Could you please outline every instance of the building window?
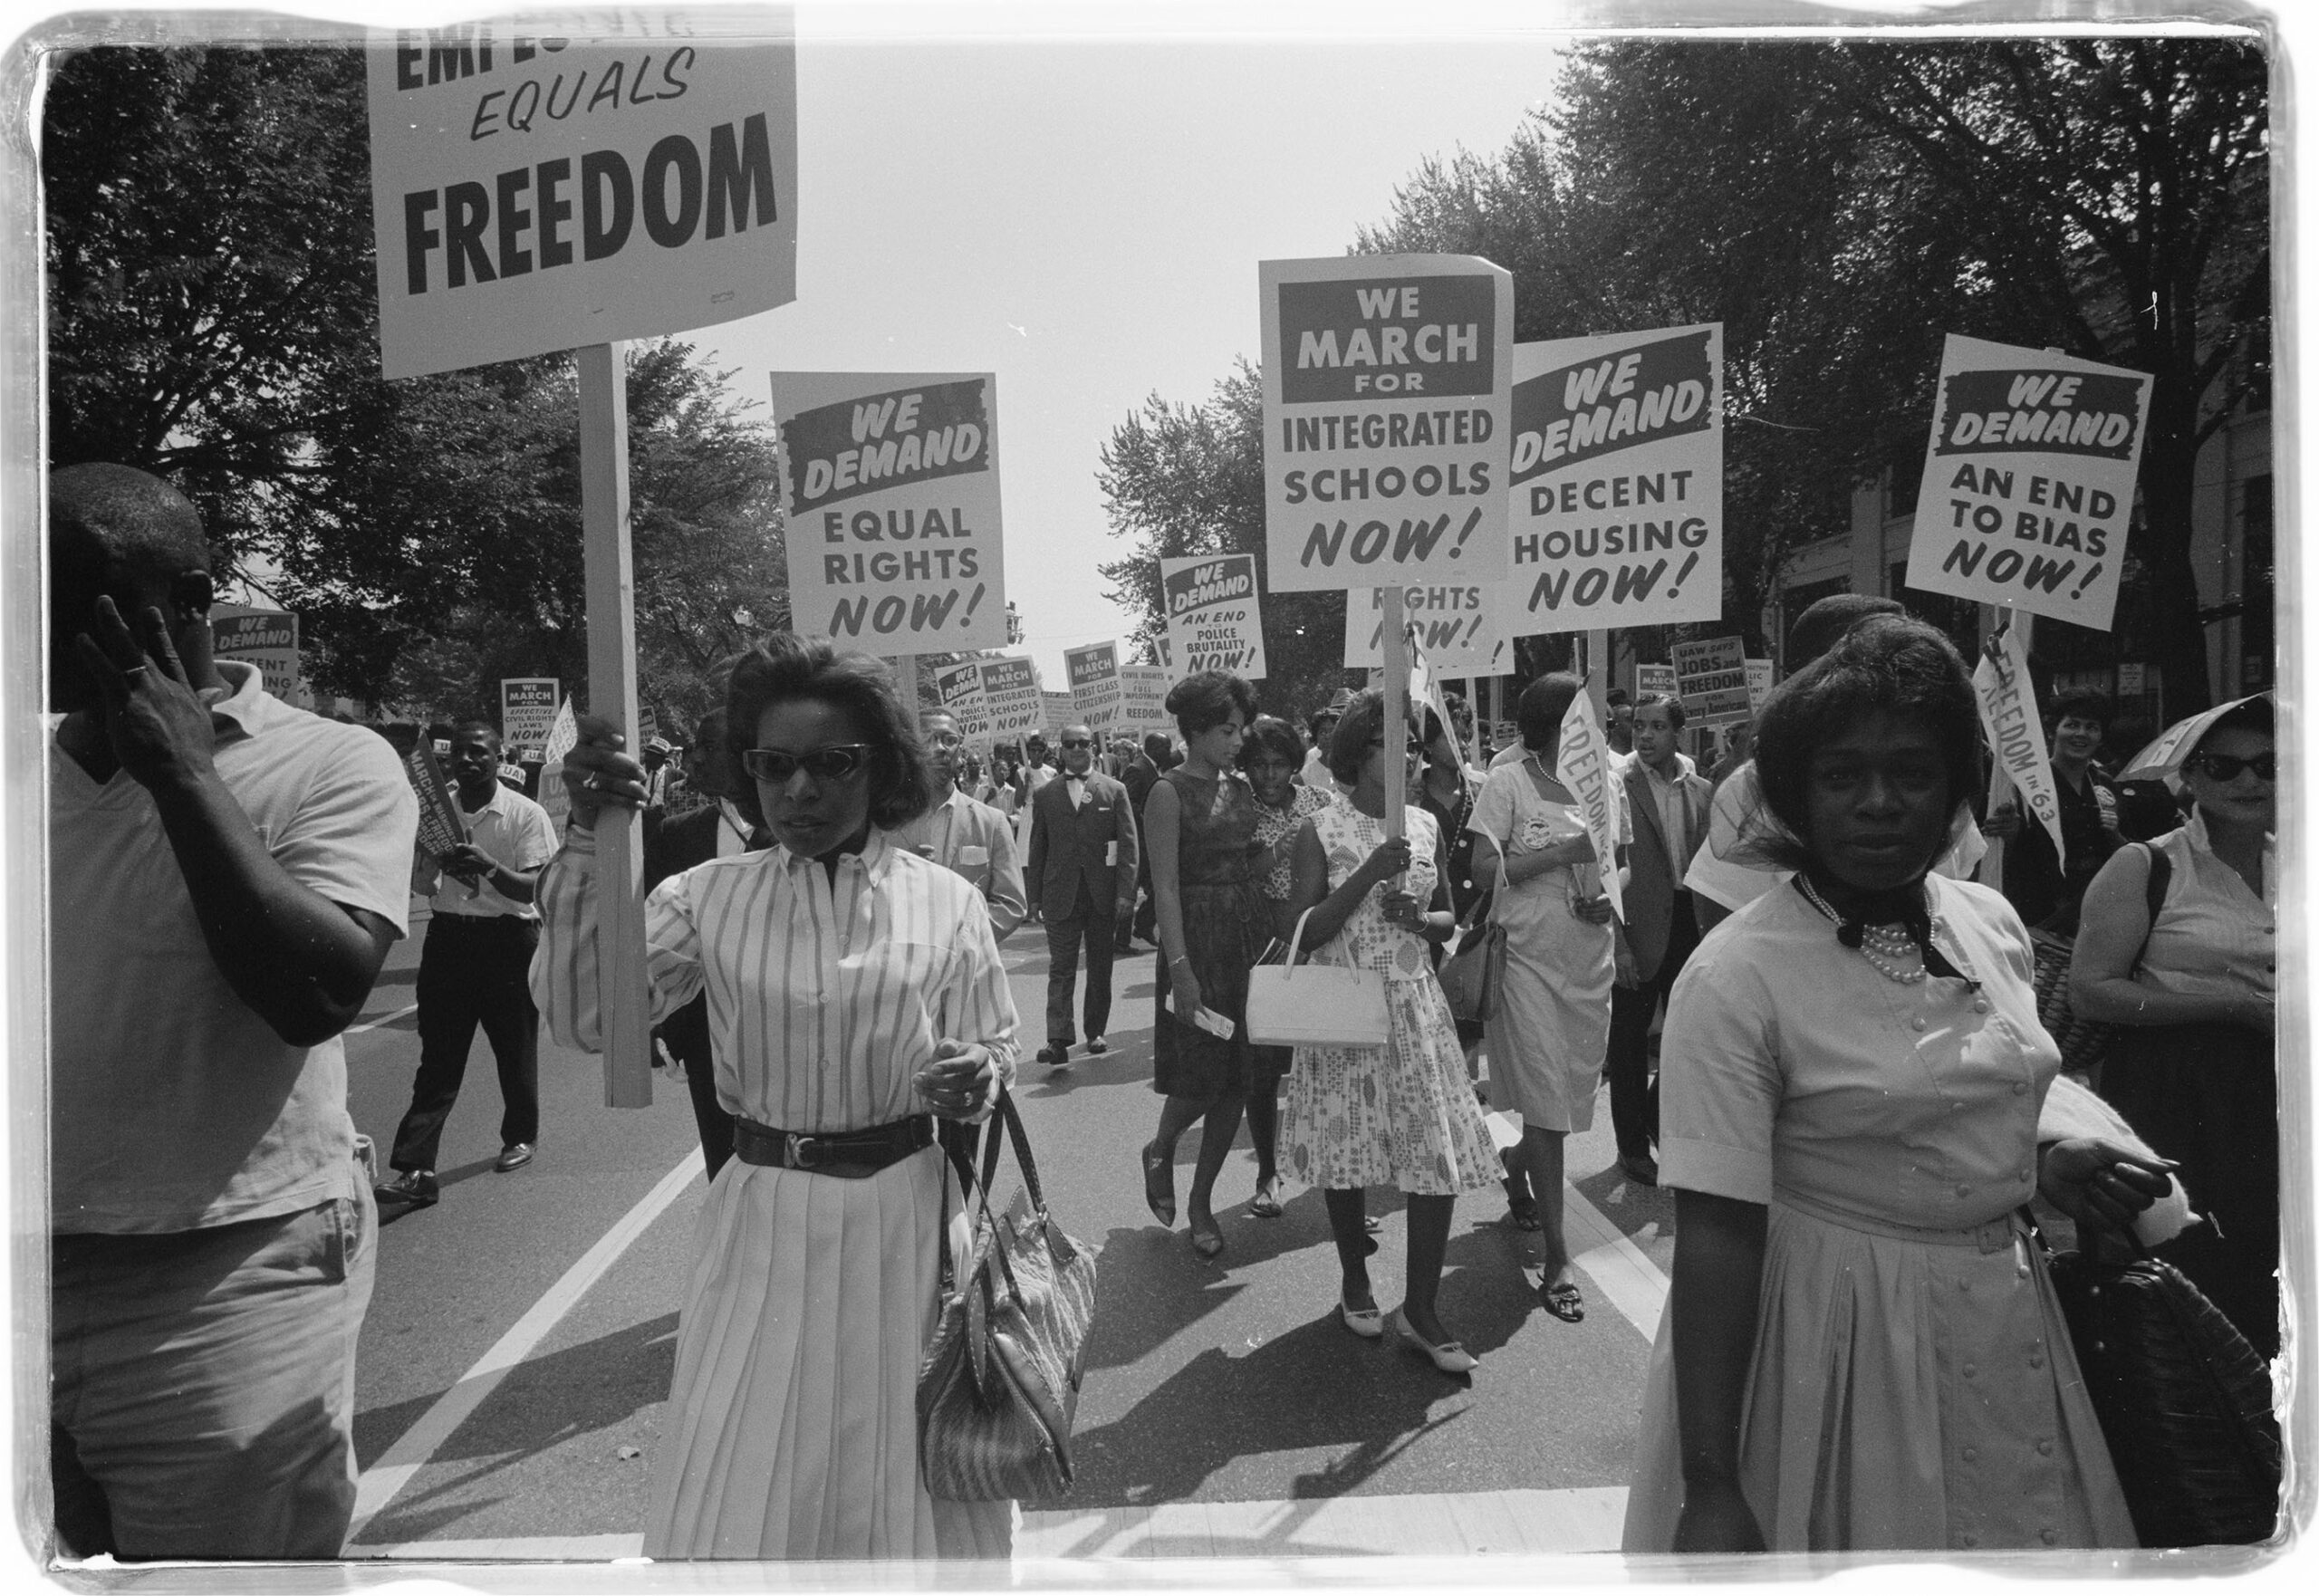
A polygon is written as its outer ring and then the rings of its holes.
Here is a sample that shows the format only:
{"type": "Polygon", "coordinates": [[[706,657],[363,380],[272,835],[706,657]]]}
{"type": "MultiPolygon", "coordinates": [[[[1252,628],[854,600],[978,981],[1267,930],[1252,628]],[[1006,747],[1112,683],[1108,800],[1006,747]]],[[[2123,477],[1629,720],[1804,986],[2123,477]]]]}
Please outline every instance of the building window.
{"type": "Polygon", "coordinates": [[[1907,562],[1895,562],[1889,567],[1887,594],[1903,606],[1910,615],[1944,631],[1970,663],[1978,647],[1980,639],[1979,607],[1970,601],[1909,587],[1906,582],[1907,562]]]}
{"type": "Polygon", "coordinates": [[[1886,519],[1914,514],[1919,498],[1925,459],[1923,445],[1918,443],[1900,447],[1888,458],[1886,482],[1886,519]]]}

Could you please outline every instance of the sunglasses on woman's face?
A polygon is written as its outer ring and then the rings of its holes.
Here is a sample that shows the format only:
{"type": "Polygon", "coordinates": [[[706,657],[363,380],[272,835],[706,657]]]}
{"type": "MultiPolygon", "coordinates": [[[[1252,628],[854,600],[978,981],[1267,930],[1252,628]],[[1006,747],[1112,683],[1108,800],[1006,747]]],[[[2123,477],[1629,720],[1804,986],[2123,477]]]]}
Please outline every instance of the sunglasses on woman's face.
{"type": "Polygon", "coordinates": [[[799,754],[775,748],[755,748],[744,751],[741,757],[746,769],[753,778],[779,785],[788,783],[802,767],[820,782],[836,782],[851,776],[864,766],[875,745],[858,744],[830,746],[799,754]]]}
{"type": "Polygon", "coordinates": [[[2259,781],[2276,782],[2276,763],[2275,751],[2247,757],[2217,753],[2201,754],[2194,756],[2189,763],[2210,779],[2221,783],[2233,782],[2243,771],[2251,769],[2259,781]]]}

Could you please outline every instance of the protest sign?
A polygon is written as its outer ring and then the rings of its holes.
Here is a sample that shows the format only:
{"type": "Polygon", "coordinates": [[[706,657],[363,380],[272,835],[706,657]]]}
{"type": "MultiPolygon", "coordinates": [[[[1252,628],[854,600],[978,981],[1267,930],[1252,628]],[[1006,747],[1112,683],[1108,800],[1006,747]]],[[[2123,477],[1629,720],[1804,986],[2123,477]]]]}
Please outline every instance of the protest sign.
{"type": "Polygon", "coordinates": [[[1051,745],[1065,726],[1077,723],[1081,718],[1076,710],[1072,694],[1067,691],[1041,690],[1042,717],[1040,727],[1051,745]]]}
{"type": "Polygon", "coordinates": [[[786,8],[765,8],[720,24],[638,10],[601,14],[614,34],[548,37],[523,24],[498,22],[371,32],[366,62],[382,371],[391,380],[707,326],[766,311],[794,300],[797,184],[794,23],[786,8]]]}
{"type": "Polygon", "coordinates": [[[991,744],[991,716],[983,684],[982,661],[971,660],[935,669],[933,681],[942,708],[952,716],[963,743],[970,748],[986,749],[991,744]]]}
{"type": "Polygon", "coordinates": [[[258,667],[262,687],[269,696],[291,703],[297,684],[299,669],[299,641],[297,616],[291,612],[254,610],[239,606],[215,604],[210,608],[213,659],[236,660],[258,667]]]}
{"type": "Polygon", "coordinates": [[[1508,486],[1514,612],[1508,630],[1516,636],[1718,619],[1722,609],[1722,348],[1720,322],[1516,345],[1508,486]]]}
{"type": "MultiPolygon", "coordinates": [[[[1413,639],[1423,648],[1434,671],[1447,678],[1496,674],[1511,668],[1511,640],[1504,632],[1492,588],[1429,584],[1403,589],[1405,620],[1413,639]]],[[[1381,589],[1348,594],[1343,665],[1350,668],[1380,666],[1384,599],[1381,589]]]]}
{"type": "Polygon", "coordinates": [[[1666,664],[1650,664],[1637,661],[1632,668],[1632,694],[1638,699],[1648,694],[1678,692],[1678,681],[1673,667],[1666,664]]]}
{"type": "Polygon", "coordinates": [[[1124,696],[1119,665],[1119,649],[1116,642],[1105,642],[1065,650],[1064,658],[1074,718],[1099,734],[1117,729],[1122,717],[1124,696]]]}
{"type": "Polygon", "coordinates": [[[997,742],[1015,741],[1043,726],[1044,710],[1035,667],[1028,657],[1000,657],[978,661],[992,736],[997,742]]]}
{"type": "Polygon", "coordinates": [[[1150,732],[1171,733],[1174,729],[1174,717],[1165,708],[1165,699],[1176,678],[1165,665],[1124,665],[1119,668],[1123,690],[1123,718],[1120,729],[1140,740],[1150,732]]]}
{"type": "Polygon", "coordinates": [[[562,777],[562,762],[577,741],[576,718],[573,700],[565,697],[558,709],[546,739],[542,755],[543,766],[539,779],[539,800],[561,835],[570,814],[570,796],[562,777]]]}
{"type": "Polygon", "coordinates": [[[1572,867],[1584,895],[1608,894],[1614,913],[1623,917],[1622,894],[1616,862],[1621,830],[1621,803],[1611,752],[1589,693],[1576,692],[1562,721],[1556,757],[1556,777],[1576,800],[1586,832],[1595,849],[1596,863],[1572,867]]]}
{"type": "Polygon", "coordinates": [[[440,865],[453,850],[467,841],[467,831],[441,765],[428,742],[422,737],[403,759],[404,771],[419,800],[418,842],[440,865]]]}
{"type": "Polygon", "coordinates": [[[1168,630],[1163,664],[1181,659],[1180,675],[1186,677],[1208,669],[1225,670],[1251,681],[1263,679],[1265,670],[1255,554],[1243,553],[1160,559],[1161,589],[1168,630]]]}
{"type": "Polygon", "coordinates": [[[2009,777],[2023,811],[2044,826],[2054,841],[2056,860],[2068,857],[2063,839],[2057,787],[2018,630],[2006,626],[1985,647],[1972,679],[1986,736],[1997,767],[2009,777]]]}
{"type": "Polygon", "coordinates": [[[778,425],[793,618],[798,633],[828,637],[840,646],[888,656],[1005,647],[1009,641],[1003,574],[994,378],[986,374],[775,373],[771,385],[778,425]]]}
{"type": "Polygon", "coordinates": [[[1749,658],[1743,661],[1751,713],[1759,713],[1775,686],[1775,666],[1772,659],[1749,658]]]}
{"type": "Polygon", "coordinates": [[[1476,255],[1410,255],[1260,262],[1268,590],[1277,592],[1492,581],[1506,576],[1505,476],[1513,306],[1511,275],[1476,255]]]}
{"type": "Polygon", "coordinates": [[[1906,580],[1912,588],[2022,610],[2102,630],[2110,630],[2114,611],[2153,380],[2148,375],[2050,351],[2033,351],[1950,334],[1946,341],[1906,580]]]}
{"type": "Polygon", "coordinates": [[[1751,718],[1752,712],[1742,640],[1734,636],[1691,642],[1672,644],[1670,655],[1689,726],[1712,726],[1751,718]]]}
{"type": "Polygon", "coordinates": [[[560,700],[560,678],[501,678],[501,733],[504,750],[537,750],[544,747],[556,721],[560,700]]]}

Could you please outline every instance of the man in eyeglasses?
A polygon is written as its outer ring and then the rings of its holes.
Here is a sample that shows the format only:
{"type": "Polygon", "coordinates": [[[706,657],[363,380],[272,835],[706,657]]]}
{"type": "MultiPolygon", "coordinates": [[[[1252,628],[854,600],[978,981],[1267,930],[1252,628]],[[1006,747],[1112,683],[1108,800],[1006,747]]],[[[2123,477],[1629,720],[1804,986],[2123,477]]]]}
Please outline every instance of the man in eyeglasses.
{"type": "Polygon", "coordinates": [[[2085,888],[2125,840],[2120,827],[2121,796],[2109,774],[2093,762],[2115,714],[2110,700],[2100,693],[2080,692],[2059,696],[2049,707],[2047,717],[2052,732],[2050,760],[2055,780],[2065,857],[2057,857],[2051,836],[2042,824],[2026,824],[2017,800],[1995,808],[1982,825],[1984,834],[2006,841],[2002,889],[2026,924],[2074,936],[2085,888]]]}
{"type": "Polygon", "coordinates": [[[1026,910],[1024,880],[1006,817],[960,790],[956,782],[964,745],[956,718],[945,710],[928,710],[920,715],[922,737],[936,788],[932,807],[897,832],[905,845],[974,883],[986,903],[995,938],[1002,941],[1024,919],[1026,910]]]}
{"type": "Polygon", "coordinates": [[[1090,1055],[1105,1053],[1117,925],[1133,912],[1140,851],[1138,833],[1128,790],[1117,780],[1093,770],[1093,736],[1088,726],[1074,723],[1061,733],[1062,774],[1034,793],[1027,867],[1028,912],[1045,922],[1050,958],[1046,1022],[1047,1045],[1036,1057],[1054,1069],[1067,1065],[1074,1038],[1072,1006],[1081,944],[1085,943],[1088,977],[1083,1016],[1090,1055]]]}

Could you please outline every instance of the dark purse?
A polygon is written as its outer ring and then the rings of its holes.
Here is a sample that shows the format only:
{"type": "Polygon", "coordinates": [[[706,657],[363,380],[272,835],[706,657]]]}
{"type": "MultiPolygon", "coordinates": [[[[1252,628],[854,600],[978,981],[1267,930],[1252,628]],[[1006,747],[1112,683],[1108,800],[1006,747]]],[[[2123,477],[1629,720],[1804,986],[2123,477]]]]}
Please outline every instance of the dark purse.
{"type": "Polygon", "coordinates": [[[1071,1437],[1096,1293],[1095,1257],[1054,1224],[1044,1201],[1030,1149],[1012,1094],[1003,1091],[987,1130],[978,1181],[967,1164],[971,1138],[945,1140],[964,1194],[980,1187],[971,1250],[962,1269],[953,1270],[946,1197],[941,1235],[941,1306],[916,1384],[920,1472],[930,1496],[967,1501],[1051,1498],[1072,1489],[1071,1437]],[[992,1188],[1003,1140],[1012,1140],[1024,1181],[1002,1214],[991,1210],[992,1188]]]}
{"type": "Polygon", "coordinates": [[[1506,886],[1503,846],[1496,852],[1496,887],[1483,893],[1474,907],[1473,922],[1461,932],[1456,947],[1437,970],[1437,977],[1455,1020],[1484,1024],[1494,1017],[1503,985],[1506,957],[1506,931],[1489,918],[1495,897],[1506,886]]]}
{"type": "Polygon", "coordinates": [[[2143,1548],[2262,1543],[2276,1533],[2282,1480],[2282,1443],[2264,1362],[2229,1321],[2173,1265],[2147,1254],[2116,1264],[2073,1251],[2048,1257],[2048,1267],[2083,1376],[2143,1548]]]}

